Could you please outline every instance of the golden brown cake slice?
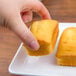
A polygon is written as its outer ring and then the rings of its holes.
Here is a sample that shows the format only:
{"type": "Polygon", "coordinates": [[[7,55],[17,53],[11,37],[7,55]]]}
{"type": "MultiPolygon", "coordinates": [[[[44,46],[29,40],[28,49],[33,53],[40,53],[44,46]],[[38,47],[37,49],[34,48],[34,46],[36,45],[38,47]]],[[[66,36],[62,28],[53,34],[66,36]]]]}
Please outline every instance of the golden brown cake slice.
{"type": "Polygon", "coordinates": [[[38,56],[47,55],[53,52],[57,38],[59,30],[58,27],[58,22],[55,20],[39,20],[41,21],[37,21],[33,22],[33,23],[30,30],[31,30],[31,31],[38,41],[40,45],[40,46],[39,50],[35,51],[36,50],[32,50],[25,45],[24,47],[27,49],[27,53],[32,56],[38,56]]]}
{"type": "Polygon", "coordinates": [[[72,27],[65,29],[64,32],[63,32],[61,37],[60,40],[58,47],[57,54],[56,53],[57,63],[58,65],[71,66],[76,66],[76,27],[72,27]]]}

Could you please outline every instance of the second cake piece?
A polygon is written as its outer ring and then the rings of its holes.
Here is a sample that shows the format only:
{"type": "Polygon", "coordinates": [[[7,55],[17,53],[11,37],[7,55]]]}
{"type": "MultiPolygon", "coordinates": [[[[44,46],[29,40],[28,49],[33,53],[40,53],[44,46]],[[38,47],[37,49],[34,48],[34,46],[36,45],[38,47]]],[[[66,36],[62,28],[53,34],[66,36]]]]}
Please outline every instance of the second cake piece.
{"type": "Polygon", "coordinates": [[[23,46],[27,49],[27,53],[31,56],[40,56],[47,55],[53,52],[56,42],[58,35],[59,30],[58,27],[58,22],[55,20],[39,20],[41,21],[37,21],[33,22],[33,23],[30,30],[31,30],[31,31],[36,38],[40,45],[40,46],[39,50],[35,51],[36,50],[32,50],[26,46],[23,46]]]}
{"type": "Polygon", "coordinates": [[[76,27],[72,27],[65,29],[61,36],[60,41],[58,46],[57,55],[56,53],[57,63],[58,65],[69,66],[76,66],[76,27]]]}

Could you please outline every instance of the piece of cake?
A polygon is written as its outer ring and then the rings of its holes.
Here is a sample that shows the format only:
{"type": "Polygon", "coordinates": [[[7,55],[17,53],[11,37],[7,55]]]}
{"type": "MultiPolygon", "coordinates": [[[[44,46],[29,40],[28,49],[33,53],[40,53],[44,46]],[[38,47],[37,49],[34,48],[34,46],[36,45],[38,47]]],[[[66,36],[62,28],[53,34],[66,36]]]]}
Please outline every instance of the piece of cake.
{"type": "Polygon", "coordinates": [[[56,56],[57,60],[57,64],[59,65],[70,66],[76,66],[76,27],[72,27],[65,29],[61,36],[60,41],[58,47],[56,56]]]}
{"type": "Polygon", "coordinates": [[[53,52],[55,45],[58,35],[59,30],[58,27],[58,22],[55,20],[42,20],[38,21],[33,22],[33,24],[32,24],[30,29],[33,34],[36,38],[40,45],[40,46],[39,50],[35,51],[36,50],[32,50],[25,45],[23,46],[27,49],[27,53],[31,56],[38,56],[47,55],[53,52]]]}

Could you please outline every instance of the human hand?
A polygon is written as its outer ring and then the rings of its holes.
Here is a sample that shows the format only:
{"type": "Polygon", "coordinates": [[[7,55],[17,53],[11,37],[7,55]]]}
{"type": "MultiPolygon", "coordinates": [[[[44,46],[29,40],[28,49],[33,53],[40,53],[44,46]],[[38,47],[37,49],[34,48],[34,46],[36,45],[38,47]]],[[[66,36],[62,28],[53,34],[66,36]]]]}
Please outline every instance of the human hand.
{"type": "Polygon", "coordinates": [[[24,23],[32,20],[32,13],[33,11],[37,13],[44,19],[50,19],[50,17],[49,13],[42,3],[40,1],[36,0],[0,0],[0,25],[10,28],[13,32],[19,36],[22,41],[32,49],[37,50],[38,50],[39,46],[39,45],[37,41],[33,35],[27,27],[28,26],[24,23]]]}

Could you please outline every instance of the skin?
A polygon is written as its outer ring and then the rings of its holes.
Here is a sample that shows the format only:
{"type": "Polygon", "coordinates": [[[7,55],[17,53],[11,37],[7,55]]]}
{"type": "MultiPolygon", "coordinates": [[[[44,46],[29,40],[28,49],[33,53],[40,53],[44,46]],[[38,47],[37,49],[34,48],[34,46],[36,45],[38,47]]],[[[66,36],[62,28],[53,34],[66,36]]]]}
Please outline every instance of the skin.
{"type": "Polygon", "coordinates": [[[31,12],[35,12],[39,14],[42,18],[43,19],[50,19],[50,15],[48,11],[42,3],[38,0],[0,0],[0,25],[3,26],[10,28],[16,35],[18,35],[21,40],[28,46],[32,49],[37,50],[39,49],[39,45],[37,41],[33,35],[30,31],[25,23],[31,21],[32,19],[32,17],[33,13],[31,12]]]}

